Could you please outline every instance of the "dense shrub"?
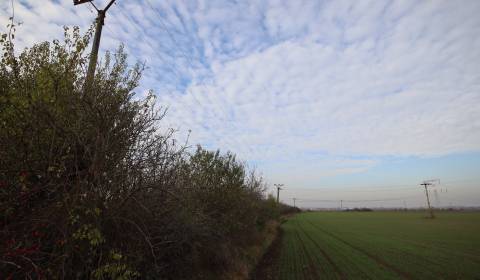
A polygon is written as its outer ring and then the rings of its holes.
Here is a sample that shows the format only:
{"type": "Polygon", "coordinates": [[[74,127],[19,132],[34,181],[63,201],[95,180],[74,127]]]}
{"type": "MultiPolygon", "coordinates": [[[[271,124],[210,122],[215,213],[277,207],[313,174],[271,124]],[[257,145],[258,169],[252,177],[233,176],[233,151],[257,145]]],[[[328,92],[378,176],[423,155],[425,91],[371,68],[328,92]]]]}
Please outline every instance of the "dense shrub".
{"type": "Polygon", "coordinates": [[[133,98],[144,67],[138,64],[129,69],[122,46],[113,54],[107,53],[97,71],[92,87],[83,88],[88,56],[84,53],[91,34],[81,35],[78,28],[66,29],[64,42],[40,43],[15,55],[12,35],[1,36],[0,91],[0,269],[2,276],[14,278],[63,279],[168,279],[213,278],[231,265],[231,260],[242,254],[242,248],[252,241],[268,220],[276,218],[282,210],[270,199],[264,199],[264,181],[231,154],[207,151],[199,147],[194,151],[175,144],[173,130],[159,131],[158,124],[166,111],[156,107],[153,92],[138,101],[133,98]]]}

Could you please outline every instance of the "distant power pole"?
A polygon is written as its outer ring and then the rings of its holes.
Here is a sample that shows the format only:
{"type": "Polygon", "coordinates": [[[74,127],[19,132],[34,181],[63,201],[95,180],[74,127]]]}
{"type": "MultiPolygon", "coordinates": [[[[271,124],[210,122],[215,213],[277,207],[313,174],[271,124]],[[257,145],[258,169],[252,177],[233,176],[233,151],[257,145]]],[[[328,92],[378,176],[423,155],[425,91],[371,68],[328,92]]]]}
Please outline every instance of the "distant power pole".
{"type": "Polygon", "coordinates": [[[93,80],[95,72],[96,67],[99,48],[102,30],[106,13],[111,6],[116,0],[111,0],[108,4],[103,10],[99,10],[92,2],[94,0],[73,0],[74,5],[77,5],[89,2],[96,9],[98,14],[96,20],[96,26],[93,44],[92,45],[92,50],[90,56],[89,64],[86,79],[86,87],[84,88],[89,88],[93,80]]]}
{"type": "Polygon", "coordinates": [[[343,200],[339,201],[341,202],[340,205],[340,209],[343,209],[343,200]]]}
{"type": "Polygon", "coordinates": [[[295,208],[296,206],[296,198],[293,198],[294,206],[295,208]]]}
{"type": "Polygon", "coordinates": [[[281,189],[282,191],[282,188],[281,187],[285,185],[283,184],[274,184],[274,185],[277,189],[277,204],[279,204],[279,195],[281,189]]]}
{"type": "Polygon", "coordinates": [[[432,207],[431,206],[429,198],[428,187],[433,185],[434,184],[427,181],[424,182],[420,184],[420,185],[424,186],[425,190],[426,197],[429,211],[430,215],[430,218],[435,218],[432,207]]]}

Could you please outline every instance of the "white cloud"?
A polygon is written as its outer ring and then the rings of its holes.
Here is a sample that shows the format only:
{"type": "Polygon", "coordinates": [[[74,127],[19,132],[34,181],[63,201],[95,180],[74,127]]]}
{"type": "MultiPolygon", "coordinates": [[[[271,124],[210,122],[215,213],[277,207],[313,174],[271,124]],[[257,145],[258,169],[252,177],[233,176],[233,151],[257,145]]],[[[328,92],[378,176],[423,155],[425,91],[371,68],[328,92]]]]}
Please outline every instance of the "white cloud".
{"type": "MultiPolygon", "coordinates": [[[[171,107],[164,125],[178,127],[184,132],[192,129],[191,142],[238,153],[241,158],[260,163],[273,176],[277,176],[295,162],[301,170],[294,174],[305,178],[352,172],[360,172],[377,164],[377,160],[368,161],[356,160],[353,166],[345,161],[354,156],[373,158],[388,156],[433,156],[480,150],[480,16],[480,2],[474,0],[464,1],[250,1],[237,3],[221,1],[145,1],[118,2],[107,17],[102,48],[111,49],[122,41],[135,59],[146,60],[149,67],[142,90],[149,87],[156,90],[161,104],[171,107]]],[[[21,45],[31,45],[34,41],[61,37],[61,24],[79,24],[85,28],[94,17],[86,7],[73,7],[69,1],[47,2],[29,0],[16,3],[18,19],[26,22],[19,32],[21,45]]],[[[5,24],[10,4],[5,0],[1,5],[0,23],[5,24]]]]}
{"type": "Polygon", "coordinates": [[[193,130],[192,141],[206,144],[210,147],[232,150],[242,157],[259,163],[268,178],[292,185],[314,185],[324,177],[363,172],[380,163],[381,159],[372,161],[354,160],[357,164],[335,163],[337,157],[343,155],[359,155],[371,158],[386,156],[434,156],[480,150],[480,76],[478,66],[480,60],[479,41],[474,34],[480,33],[480,22],[475,15],[480,9],[477,3],[469,2],[462,6],[453,6],[448,2],[422,2],[414,6],[410,3],[386,5],[376,2],[367,8],[353,6],[339,7],[345,3],[332,2],[320,8],[320,18],[305,13],[299,21],[282,7],[285,14],[270,18],[266,11],[268,34],[281,40],[272,39],[269,46],[256,49],[241,57],[233,56],[228,60],[211,55],[213,82],[205,86],[192,85],[184,95],[174,95],[160,99],[173,107],[167,119],[170,125],[193,130]],[[327,156],[308,157],[319,152],[326,152],[327,156]]]}

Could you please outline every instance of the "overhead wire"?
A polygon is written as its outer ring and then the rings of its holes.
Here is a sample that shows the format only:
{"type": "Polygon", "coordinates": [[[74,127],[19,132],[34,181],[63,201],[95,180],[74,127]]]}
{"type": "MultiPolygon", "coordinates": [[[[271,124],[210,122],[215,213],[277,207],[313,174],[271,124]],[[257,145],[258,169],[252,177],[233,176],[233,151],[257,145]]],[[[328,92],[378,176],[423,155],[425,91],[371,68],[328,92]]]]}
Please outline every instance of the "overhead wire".
{"type": "MultiPolygon", "coordinates": [[[[114,35],[115,35],[115,38],[112,39],[114,39],[120,43],[122,43],[120,39],[119,39],[120,37],[114,30],[109,27],[109,25],[104,25],[104,26],[108,31],[114,35]]],[[[128,55],[133,57],[136,61],[143,61],[137,56],[136,56],[134,52],[129,52],[129,54],[128,55]]],[[[95,13],[91,8],[90,6],[86,5],[84,6],[87,7],[92,14],[96,14],[95,13]]],[[[127,49],[129,49],[128,45],[127,47],[126,45],[127,49]]],[[[95,6],[93,7],[98,10],[95,6]]],[[[88,3],[92,3],[92,4],[94,3],[90,2],[88,3]]]]}
{"type": "MultiPolygon", "coordinates": [[[[120,11],[128,20],[127,22],[139,32],[140,32],[144,35],[140,37],[145,37],[146,33],[141,30],[138,25],[131,17],[127,15],[122,11],[120,11]]],[[[178,42],[165,24],[162,20],[162,18],[160,14],[156,8],[153,10],[158,14],[160,18],[160,22],[164,28],[164,30],[168,33],[171,40],[177,44],[178,42]]],[[[189,65],[192,70],[197,69],[192,62],[193,61],[192,57],[184,52],[182,48],[179,48],[180,51],[186,59],[187,64],[189,65]]],[[[205,93],[211,91],[206,87],[204,83],[198,83],[194,85],[201,88],[205,93]]],[[[227,138],[231,142],[238,143],[238,140],[231,137],[227,137],[223,136],[223,139],[227,138]]],[[[178,78],[180,76],[176,70],[172,66],[170,68],[178,78]]],[[[199,101],[194,94],[195,101],[202,106],[204,105],[199,101]]],[[[222,113],[223,115],[227,115],[224,109],[218,108],[222,113]]],[[[152,49],[154,49],[149,42],[145,43],[152,49]]],[[[195,120],[198,125],[202,125],[199,120],[195,120]]],[[[225,93],[221,87],[220,89],[221,92],[225,93]]],[[[238,144],[233,146],[239,146],[238,144]]],[[[144,42],[143,38],[141,38],[144,42]]]]}
{"type": "MultiPolygon", "coordinates": [[[[284,191],[319,191],[326,192],[324,191],[337,192],[381,192],[418,190],[418,187],[411,187],[411,185],[390,185],[383,188],[367,189],[358,189],[358,186],[354,189],[337,188],[328,190],[327,189],[311,188],[306,189],[304,188],[300,188],[284,189],[284,191]],[[401,186],[400,188],[392,186],[401,186]]],[[[185,58],[192,71],[198,68],[193,63],[194,60],[190,54],[186,53],[184,49],[172,33],[164,21],[163,17],[159,10],[152,4],[150,0],[143,1],[148,5],[150,9],[158,15],[158,22],[163,30],[165,31],[172,42],[173,43],[178,46],[178,52],[180,52],[183,58],[185,58]]],[[[142,34],[147,35],[130,16],[126,14],[120,9],[120,11],[125,17],[129,19],[127,22],[142,34]]],[[[405,198],[374,199],[368,200],[342,200],[348,202],[388,201],[409,199],[413,197],[407,197],[405,198]]],[[[149,41],[144,40],[143,37],[149,37],[147,36],[140,36],[140,39],[146,43],[152,50],[154,50],[149,41]]],[[[203,82],[195,85],[200,86],[207,92],[208,90],[203,82]]],[[[339,200],[314,200],[317,201],[341,201],[339,200]]],[[[452,182],[465,181],[467,180],[457,180],[453,181],[445,181],[448,182],[452,182]]],[[[304,199],[299,199],[299,201],[308,201],[304,199]]],[[[178,76],[178,72],[174,74],[178,76]]],[[[172,67],[171,70],[175,71],[172,67]]],[[[223,89],[220,90],[224,93],[223,89]]]]}
{"type": "Polygon", "coordinates": [[[149,0],[145,0],[145,1],[149,6],[158,16],[159,21],[158,21],[163,27],[163,28],[167,33],[169,37],[172,41],[175,44],[179,46],[178,50],[182,53],[187,60],[187,61],[190,65],[190,67],[194,68],[193,63],[192,65],[192,60],[191,56],[185,53],[183,49],[175,38],[175,37],[170,31],[163,20],[163,17],[156,7],[154,5],[153,6],[149,0]]]}
{"type": "MultiPolygon", "coordinates": [[[[178,50],[179,50],[192,70],[196,69],[199,67],[193,66],[193,60],[192,56],[186,53],[183,49],[175,38],[175,37],[170,31],[163,20],[163,16],[161,14],[158,10],[150,1],[146,0],[147,5],[157,14],[159,18],[159,22],[163,27],[163,28],[167,33],[172,42],[179,46],[178,50]]],[[[231,142],[235,144],[234,146],[238,147],[240,143],[239,143],[238,139],[231,137],[226,136],[222,136],[223,139],[227,138],[231,142]]],[[[194,85],[202,88],[204,92],[209,92],[209,90],[204,83],[198,83],[194,85]]],[[[229,114],[221,107],[216,107],[224,116],[229,114]]],[[[225,94],[224,88],[217,88],[221,93],[225,94]]],[[[203,106],[198,100],[194,94],[194,98],[196,102],[203,106]]],[[[201,125],[201,123],[197,121],[197,123],[201,125]]]]}
{"type": "MultiPolygon", "coordinates": [[[[357,202],[374,202],[395,201],[408,199],[419,198],[418,196],[410,196],[408,197],[391,198],[371,199],[359,199],[355,200],[347,199],[312,199],[296,198],[295,197],[296,201],[313,202],[339,202],[341,201],[346,202],[350,202],[354,203],[357,202]]],[[[289,199],[293,199],[291,198],[286,198],[289,199]]]]}
{"type": "Polygon", "coordinates": [[[396,191],[412,190],[416,190],[420,189],[417,187],[397,188],[392,188],[372,189],[360,189],[360,187],[353,188],[352,186],[352,189],[340,188],[337,189],[333,188],[326,189],[302,188],[285,188],[285,191],[293,191],[291,192],[299,191],[303,191],[322,192],[322,193],[329,192],[375,192],[396,191]]]}
{"type": "MultiPolygon", "coordinates": [[[[370,186],[366,185],[360,186],[321,186],[309,188],[297,188],[295,187],[285,188],[284,191],[295,191],[328,192],[376,192],[391,191],[412,190],[416,190],[420,187],[413,184],[396,184],[394,185],[384,185],[370,186]]],[[[444,181],[440,184],[436,185],[436,187],[441,189],[453,187],[452,182],[474,182],[479,181],[474,179],[470,179],[466,180],[462,180],[444,181]]]]}
{"type": "MultiPolygon", "coordinates": [[[[149,37],[136,22],[133,18],[123,11],[124,10],[120,8],[116,10],[124,16],[124,17],[128,19],[128,20],[122,22],[125,22],[135,29],[139,34],[138,38],[147,46],[148,46],[153,53],[158,53],[159,46],[154,46],[152,42],[148,39],[149,37]]],[[[161,56],[155,56],[159,59],[164,63],[166,64],[168,70],[172,71],[174,75],[176,75],[178,79],[179,75],[179,74],[174,67],[172,63],[167,61],[161,56]]]]}

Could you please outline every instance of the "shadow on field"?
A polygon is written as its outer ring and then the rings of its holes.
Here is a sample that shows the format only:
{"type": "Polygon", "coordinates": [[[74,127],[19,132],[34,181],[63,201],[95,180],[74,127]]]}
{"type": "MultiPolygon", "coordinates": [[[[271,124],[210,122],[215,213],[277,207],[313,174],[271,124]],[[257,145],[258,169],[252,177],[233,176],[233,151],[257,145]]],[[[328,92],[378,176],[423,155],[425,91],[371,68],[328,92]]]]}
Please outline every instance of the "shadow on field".
{"type": "Polygon", "coordinates": [[[250,280],[262,280],[279,279],[279,260],[281,251],[283,234],[283,230],[279,227],[277,236],[276,237],[270,246],[268,250],[262,258],[255,269],[250,276],[250,280]]]}

